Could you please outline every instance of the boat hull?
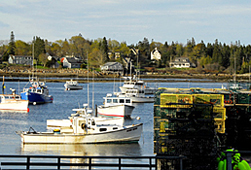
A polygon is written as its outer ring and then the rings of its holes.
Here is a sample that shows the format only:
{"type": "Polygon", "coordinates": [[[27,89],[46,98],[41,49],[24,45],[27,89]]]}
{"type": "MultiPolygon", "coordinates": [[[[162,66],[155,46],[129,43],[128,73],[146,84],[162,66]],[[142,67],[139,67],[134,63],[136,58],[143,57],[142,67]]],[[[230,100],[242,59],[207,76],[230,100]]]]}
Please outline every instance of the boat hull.
{"type": "Polygon", "coordinates": [[[84,88],[82,86],[78,86],[68,85],[63,85],[65,86],[65,90],[82,90],[84,88]]]}
{"type": "Polygon", "coordinates": [[[141,135],[143,123],[135,125],[129,126],[126,128],[107,132],[90,134],[76,134],[72,133],[68,134],[46,133],[39,133],[21,134],[21,139],[24,144],[78,144],[99,143],[120,143],[135,142],[139,141],[141,135]]]}
{"type": "Polygon", "coordinates": [[[12,100],[14,101],[9,101],[5,103],[0,103],[0,111],[15,111],[26,112],[30,111],[28,109],[28,100],[12,100]]]}
{"type": "Polygon", "coordinates": [[[156,88],[152,88],[148,87],[144,88],[128,87],[120,86],[122,87],[119,87],[122,93],[127,93],[125,92],[129,89],[135,88],[134,89],[144,90],[146,95],[150,95],[154,94],[157,90],[156,88]]]}
{"type": "Polygon", "coordinates": [[[101,105],[103,106],[99,106],[97,109],[99,115],[103,116],[120,117],[130,117],[134,108],[134,106],[124,105],[109,106],[105,106],[101,105]]]}
{"type": "Polygon", "coordinates": [[[133,103],[153,103],[154,101],[154,97],[132,97],[134,96],[130,97],[131,98],[133,103]]]}
{"type": "Polygon", "coordinates": [[[50,96],[44,95],[46,94],[42,94],[31,92],[21,92],[21,99],[25,100],[29,100],[29,103],[33,104],[35,102],[37,104],[48,103],[52,103],[53,101],[53,97],[49,95],[50,96]]]}

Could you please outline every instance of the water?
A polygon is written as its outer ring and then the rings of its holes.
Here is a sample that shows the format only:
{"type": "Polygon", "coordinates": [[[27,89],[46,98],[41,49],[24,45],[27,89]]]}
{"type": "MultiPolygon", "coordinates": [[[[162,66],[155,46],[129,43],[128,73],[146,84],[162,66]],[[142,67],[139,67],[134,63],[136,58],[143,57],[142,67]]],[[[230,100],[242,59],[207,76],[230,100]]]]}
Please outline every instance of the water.
{"type": "MultiPolygon", "coordinates": [[[[0,154],[11,154],[24,155],[28,154],[51,155],[61,155],[104,156],[118,156],[122,155],[129,156],[149,156],[154,155],[153,150],[153,103],[136,104],[132,114],[132,120],[126,120],[126,124],[130,124],[143,123],[143,132],[140,141],[135,144],[98,144],[76,145],[22,145],[20,137],[14,132],[22,130],[28,131],[29,127],[33,127],[37,131],[46,131],[46,119],[67,119],[72,112],[72,109],[82,107],[84,103],[88,103],[87,91],[88,85],[87,83],[81,84],[84,88],[78,91],[64,91],[63,83],[46,83],[50,91],[50,94],[53,95],[54,99],[53,103],[51,103],[40,105],[29,105],[30,113],[14,113],[12,112],[0,113],[0,154]],[[140,120],[134,119],[140,116],[140,120]]],[[[223,84],[226,88],[226,83],[219,83],[209,82],[207,83],[169,82],[167,83],[148,83],[149,86],[167,87],[174,88],[188,88],[192,87],[215,88],[221,88],[223,84]]],[[[101,105],[103,101],[103,97],[108,93],[112,93],[114,90],[118,90],[118,86],[122,85],[122,83],[115,83],[109,82],[107,83],[94,83],[94,101],[95,105],[101,105]]],[[[9,94],[10,92],[9,88],[15,88],[18,94],[27,82],[5,82],[6,90],[9,94]]],[[[90,82],[89,87],[90,90],[89,99],[90,106],[92,106],[93,93],[92,92],[93,84],[90,82]]]]}

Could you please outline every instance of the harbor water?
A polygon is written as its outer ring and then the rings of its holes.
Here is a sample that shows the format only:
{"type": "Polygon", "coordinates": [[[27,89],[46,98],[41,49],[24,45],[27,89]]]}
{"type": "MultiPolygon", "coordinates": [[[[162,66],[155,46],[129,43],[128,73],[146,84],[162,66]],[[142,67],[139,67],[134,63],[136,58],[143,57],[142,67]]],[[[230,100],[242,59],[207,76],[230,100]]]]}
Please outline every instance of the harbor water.
{"type": "MultiPolygon", "coordinates": [[[[64,83],[49,83],[48,81],[47,85],[54,99],[53,103],[37,105],[29,105],[29,113],[7,112],[0,112],[0,154],[23,155],[67,155],[90,156],[149,156],[154,155],[153,150],[153,103],[134,104],[135,108],[132,114],[132,119],[127,119],[125,123],[128,124],[132,124],[143,123],[143,130],[140,141],[138,143],[128,144],[91,144],[73,145],[69,144],[65,145],[30,145],[22,145],[20,136],[15,133],[15,131],[27,131],[31,126],[37,131],[46,131],[46,121],[49,119],[66,119],[73,113],[72,109],[82,107],[84,103],[89,103],[90,107],[95,107],[95,105],[101,105],[103,102],[103,97],[108,93],[112,93],[119,90],[117,88],[123,84],[121,82],[93,83],[79,83],[84,87],[83,90],[73,91],[65,91],[63,87],[64,83]],[[89,90],[89,100],[88,97],[88,88],[89,90]],[[92,104],[94,100],[94,105],[92,104]]],[[[193,87],[208,88],[221,88],[223,84],[226,88],[226,83],[220,83],[210,82],[204,83],[182,82],[167,82],[163,83],[147,83],[151,87],[187,88],[193,87]]],[[[5,88],[5,93],[10,93],[10,88],[14,88],[19,95],[26,83],[28,82],[5,82],[6,90],[5,88]]]]}

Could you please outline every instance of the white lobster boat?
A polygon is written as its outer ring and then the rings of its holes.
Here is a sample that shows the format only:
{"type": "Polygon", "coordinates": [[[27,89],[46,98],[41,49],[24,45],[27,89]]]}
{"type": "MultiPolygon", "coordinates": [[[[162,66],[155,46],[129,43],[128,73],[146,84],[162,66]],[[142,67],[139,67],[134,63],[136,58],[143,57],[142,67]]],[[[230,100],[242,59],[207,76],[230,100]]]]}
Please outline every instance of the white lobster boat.
{"type": "Polygon", "coordinates": [[[13,93],[11,94],[0,94],[0,100],[1,98],[0,107],[0,111],[6,111],[29,112],[28,103],[30,102],[27,100],[22,100],[20,95],[15,94],[15,90],[13,88],[13,90],[11,89],[13,93]]]}
{"type": "Polygon", "coordinates": [[[123,86],[119,87],[122,93],[127,93],[125,92],[129,89],[133,89],[144,90],[146,95],[153,94],[157,91],[157,88],[155,88],[147,86],[147,85],[144,81],[139,79],[135,74],[133,78],[131,77],[126,77],[123,86]]]}
{"type": "Polygon", "coordinates": [[[131,98],[132,102],[135,103],[153,103],[154,101],[154,96],[149,96],[145,95],[145,91],[144,90],[134,89],[127,89],[125,93],[121,92],[115,92],[114,94],[119,97],[126,97],[131,98]]]}
{"type": "Polygon", "coordinates": [[[83,87],[79,85],[77,81],[73,81],[72,78],[70,81],[66,81],[65,85],[64,83],[65,90],[82,90],[83,88],[83,87]]]}
{"type": "Polygon", "coordinates": [[[87,113],[87,108],[79,109],[78,108],[78,112],[70,117],[71,127],[62,127],[59,129],[52,132],[36,132],[32,127],[33,131],[29,131],[17,132],[21,137],[22,143],[27,144],[71,144],[106,143],[134,142],[138,142],[140,138],[143,124],[142,123],[134,125],[124,126],[120,124],[107,124],[103,121],[98,122],[96,118],[87,113]]]}
{"type": "Polygon", "coordinates": [[[123,117],[130,118],[133,110],[135,108],[132,104],[132,102],[131,98],[125,97],[120,97],[112,96],[112,94],[107,94],[105,98],[104,96],[104,105],[101,105],[97,107],[97,111],[100,116],[104,116],[119,117],[123,117]]]}

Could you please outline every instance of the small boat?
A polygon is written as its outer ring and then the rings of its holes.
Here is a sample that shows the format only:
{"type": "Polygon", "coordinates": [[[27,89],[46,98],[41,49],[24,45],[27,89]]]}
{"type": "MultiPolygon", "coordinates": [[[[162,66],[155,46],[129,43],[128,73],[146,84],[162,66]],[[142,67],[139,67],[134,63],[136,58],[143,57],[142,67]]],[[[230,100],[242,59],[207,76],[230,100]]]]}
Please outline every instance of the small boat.
{"type": "Polygon", "coordinates": [[[45,83],[40,81],[37,79],[32,79],[29,81],[30,87],[28,88],[24,88],[22,92],[21,93],[21,98],[24,100],[29,100],[29,103],[36,105],[37,104],[48,103],[52,103],[53,101],[53,96],[49,95],[49,90],[45,84],[45,83]]]}
{"type": "Polygon", "coordinates": [[[71,127],[62,127],[52,132],[37,132],[32,128],[29,129],[29,131],[15,132],[20,135],[23,144],[73,144],[106,143],[125,143],[138,142],[140,138],[142,132],[142,128],[143,124],[141,122],[140,124],[124,126],[120,124],[114,124],[106,123],[103,121],[98,122],[97,118],[93,116],[89,113],[87,108],[78,109],[76,114],[75,114],[70,117],[71,127]]]}
{"type": "Polygon", "coordinates": [[[132,101],[131,98],[127,97],[122,97],[112,96],[112,94],[107,94],[105,98],[104,96],[104,105],[101,105],[97,107],[97,111],[100,116],[104,116],[119,117],[123,117],[130,118],[131,115],[134,108],[136,108],[132,105],[132,101]]]}
{"type": "Polygon", "coordinates": [[[122,93],[127,93],[125,92],[129,89],[133,89],[144,90],[146,95],[153,94],[159,89],[155,88],[147,86],[147,85],[144,81],[139,79],[135,74],[133,78],[131,77],[125,77],[126,81],[125,79],[123,86],[119,87],[122,93]]]}
{"type": "Polygon", "coordinates": [[[119,97],[127,97],[131,98],[132,102],[135,103],[153,103],[154,101],[154,96],[151,96],[145,95],[145,91],[144,90],[134,89],[127,89],[125,93],[121,92],[115,92],[114,94],[119,97]]]}
{"type": "Polygon", "coordinates": [[[66,81],[65,85],[64,83],[65,90],[82,90],[83,88],[83,87],[79,85],[77,81],[73,81],[72,78],[70,81],[66,81]]]}
{"type": "Polygon", "coordinates": [[[28,104],[28,100],[22,100],[20,95],[15,94],[15,89],[10,89],[12,90],[12,94],[0,94],[1,103],[0,104],[0,111],[12,111],[25,112],[29,112],[28,104]]]}

